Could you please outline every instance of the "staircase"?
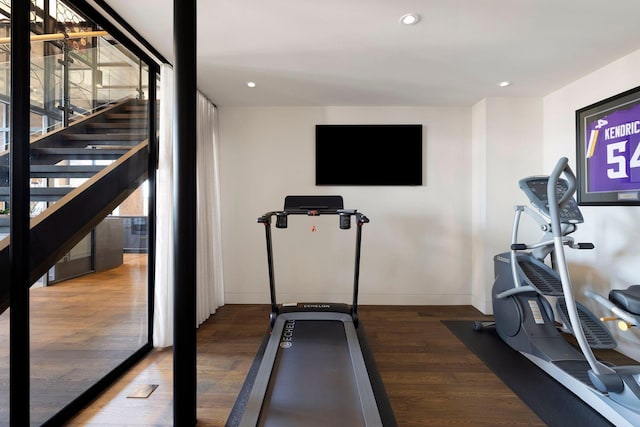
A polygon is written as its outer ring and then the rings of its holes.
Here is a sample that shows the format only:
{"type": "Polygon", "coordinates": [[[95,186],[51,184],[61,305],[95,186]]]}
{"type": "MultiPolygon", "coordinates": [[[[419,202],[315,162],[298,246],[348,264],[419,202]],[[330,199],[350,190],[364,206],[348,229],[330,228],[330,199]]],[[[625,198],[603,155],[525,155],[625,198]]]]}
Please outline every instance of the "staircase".
{"type": "MultiPolygon", "coordinates": [[[[73,178],[88,178],[79,187],[32,187],[30,193],[31,202],[47,202],[51,204],[43,212],[30,221],[30,278],[32,284],[40,277],[147,179],[149,162],[149,146],[147,138],[146,102],[129,99],[105,108],[64,128],[43,136],[31,142],[30,147],[31,160],[30,175],[32,179],[42,178],[69,180],[73,178]],[[112,161],[108,166],[88,165],[70,165],[74,160],[107,160],[112,161]]],[[[5,310],[9,302],[8,290],[9,264],[8,248],[9,240],[8,236],[0,242],[0,313],[5,310]]],[[[0,201],[9,201],[9,153],[1,153],[0,158],[0,201]]],[[[0,215],[0,233],[9,233],[9,215],[0,215]]]]}

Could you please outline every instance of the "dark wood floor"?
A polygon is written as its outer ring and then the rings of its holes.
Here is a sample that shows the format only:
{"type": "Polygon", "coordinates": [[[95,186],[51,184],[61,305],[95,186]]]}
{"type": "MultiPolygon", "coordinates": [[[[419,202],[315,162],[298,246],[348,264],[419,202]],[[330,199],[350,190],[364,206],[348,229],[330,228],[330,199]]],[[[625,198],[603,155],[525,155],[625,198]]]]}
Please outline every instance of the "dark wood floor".
{"type": "MultiPolygon", "coordinates": [[[[398,422],[400,426],[544,426],[543,422],[510,391],[501,381],[442,324],[443,320],[480,320],[484,317],[471,306],[362,306],[360,315],[398,422]]],[[[39,425],[71,399],[119,363],[146,340],[146,255],[128,255],[123,266],[101,273],[81,277],[48,288],[32,289],[30,297],[31,308],[32,390],[32,425],[39,425]]],[[[224,426],[267,327],[269,306],[265,305],[226,305],[198,329],[198,426],[224,426]]],[[[72,426],[172,426],[172,348],[153,351],[66,425],[72,426]],[[137,388],[150,384],[159,386],[148,398],[129,398],[137,388]]],[[[8,425],[8,311],[0,316],[0,426],[8,425]]]]}
{"type": "MultiPolygon", "coordinates": [[[[541,426],[545,425],[504,384],[440,322],[446,319],[481,319],[482,315],[470,306],[363,306],[361,310],[361,317],[392,405],[400,426],[541,426]]],[[[223,426],[235,400],[267,326],[268,305],[227,305],[219,309],[198,331],[198,426],[223,426]]],[[[70,422],[68,426],[172,426],[172,358],[171,349],[154,351],[105,393],[70,422]],[[154,383],[160,386],[146,400],[127,397],[137,386],[154,383]]]]}
{"type": "MultiPolygon", "coordinates": [[[[442,324],[442,320],[483,319],[482,315],[470,306],[363,306],[359,312],[393,408],[400,426],[540,426],[544,425],[503,383],[442,324]]],[[[32,422],[37,425],[55,412],[56,404],[43,404],[39,399],[69,399],[77,395],[77,391],[101,376],[146,340],[146,256],[129,256],[123,266],[103,273],[85,276],[49,288],[31,289],[32,320],[31,331],[32,359],[32,422]]],[[[269,306],[265,305],[226,305],[198,329],[198,403],[197,414],[199,426],[223,426],[233,405],[267,327],[269,306]]],[[[154,350],[90,405],[69,422],[68,426],[172,426],[172,352],[171,348],[154,350]],[[148,398],[129,398],[137,388],[149,384],[159,385],[148,398]]],[[[6,392],[8,373],[8,311],[0,317],[0,411],[0,418],[7,415],[6,392]]]]}

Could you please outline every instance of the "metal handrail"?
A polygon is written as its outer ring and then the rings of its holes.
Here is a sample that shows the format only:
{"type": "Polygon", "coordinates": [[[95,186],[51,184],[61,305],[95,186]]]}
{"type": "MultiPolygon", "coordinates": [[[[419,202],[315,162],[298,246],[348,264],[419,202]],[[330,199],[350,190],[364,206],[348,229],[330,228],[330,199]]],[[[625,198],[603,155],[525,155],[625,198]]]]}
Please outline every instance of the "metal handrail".
{"type": "MultiPolygon", "coordinates": [[[[59,33],[43,34],[39,34],[31,35],[30,40],[31,42],[44,41],[51,41],[69,39],[73,39],[91,37],[98,37],[110,35],[105,31],[89,31],[87,32],[59,33]]],[[[11,37],[0,37],[0,45],[7,44],[11,44],[11,37]]]]}

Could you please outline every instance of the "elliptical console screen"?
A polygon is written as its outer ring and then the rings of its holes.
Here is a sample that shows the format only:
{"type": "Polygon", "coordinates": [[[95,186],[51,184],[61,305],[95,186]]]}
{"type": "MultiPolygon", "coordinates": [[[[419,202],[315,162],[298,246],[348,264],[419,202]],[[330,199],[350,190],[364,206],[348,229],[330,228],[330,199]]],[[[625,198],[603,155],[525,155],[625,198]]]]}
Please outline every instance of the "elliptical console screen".
{"type": "MultiPolygon", "coordinates": [[[[524,191],[532,204],[548,217],[550,216],[548,200],[547,195],[548,177],[531,177],[520,180],[519,184],[520,188],[524,191]]],[[[560,210],[560,221],[564,223],[583,223],[583,218],[581,212],[575,199],[572,197],[560,210]]],[[[563,179],[559,179],[556,188],[556,195],[559,200],[567,190],[569,184],[563,179]]]]}

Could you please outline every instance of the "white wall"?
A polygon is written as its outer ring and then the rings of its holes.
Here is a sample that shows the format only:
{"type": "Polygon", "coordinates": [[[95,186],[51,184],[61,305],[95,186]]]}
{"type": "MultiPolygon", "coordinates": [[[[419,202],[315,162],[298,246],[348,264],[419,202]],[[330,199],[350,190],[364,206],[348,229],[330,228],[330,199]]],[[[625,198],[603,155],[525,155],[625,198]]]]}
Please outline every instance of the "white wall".
{"type": "MultiPolygon", "coordinates": [[[[263,226],[256,223],[256,218],[267,211],[282,209],[284,197],[290,194],[342,194],[347,208],[355,208],[367,215],[372,221],[364,227],[363,234],[360,304],[471,304],[471,258],[471,111],[467,108],[391,107],[221,107],[220,112],[220,150],[225,298],[227,303],[265,303],[269,300],[265,242],[263,226]],[[423,123],[424,186],[416,187],[315,187],[314,182],[315,125],[329,123],[423,123]]],[[[338,229],[336,217],[291,217],[287,231],[273,228],[275,268],[279,302],[296,301],[324,301],[351,302],[355,231],[347,232],[338,229]],[[310,232],[314,222],[318,232],[310,232]]]]}
{"type": "MultiPolygon", "coordinates": [[[[574,235],[577,241],[592,241],[595,245],[595,251],[567,251],[571,277],[580,294],[587,289],[592,289],[606,296],[611,288],[625,288],[631,284],[640,284],[640,220],[640,207],[581,207],[585,222],[574,235]]],[[[559,157],[564,156],[569,157],[571,167],[575,170],[576,137],[575,132],[575,111],[583,107],[640,85],[640,51],[636,51],[545,97],[543,101],[543,153],[544,169],[550,172],[559,157]]],[[[620,351],[640,360],[640,351],[637,344],[640,335],[636,330],[622,334],[611,324],[618,340],[620,351]]],[[[598,315],[605,314],[595,305],[581,296],[580,300],[591,307],[598,315]]]]}
{"type": "MultiPolygon", "coordinates": [[[[511,232],[515,204],[528,204],[527,198],[518,186],[518,180],[528,176],[541,174],[542,103],[540,98],[487,98],[472,107],[472,151],[473,155],[472,182],[472,221],[473,239],[472,304],[485,313],[492,313],[491,290],[494,278],[493,258],[496,254],[508,251],[511,243],[511,232]]],[[[533,242],[541,238],[536,224],[523,221],[522,242],[533,242]]]]}

